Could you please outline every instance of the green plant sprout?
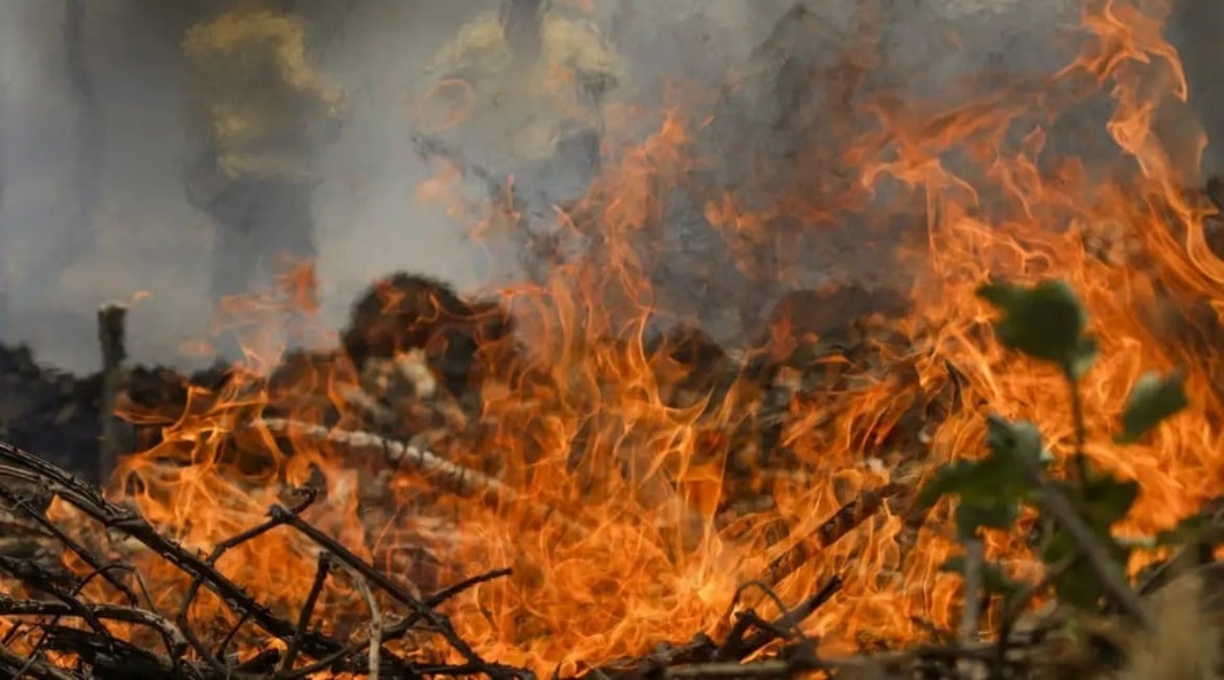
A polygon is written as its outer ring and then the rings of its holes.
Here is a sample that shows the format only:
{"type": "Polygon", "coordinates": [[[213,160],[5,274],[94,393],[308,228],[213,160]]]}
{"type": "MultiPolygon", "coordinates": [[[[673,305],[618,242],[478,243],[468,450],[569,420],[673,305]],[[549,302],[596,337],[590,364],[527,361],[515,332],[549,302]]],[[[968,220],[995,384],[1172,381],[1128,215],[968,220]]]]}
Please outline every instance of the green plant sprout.
{"type": "MultiPolygon", "coordinates": [[[[994,414],[987,415],[986,456],[976,460],[957,460],[940,469],[924,488],[919,501],[929,508],[946,495],[955,498],[954,517],[958,541],[980,549],[981,529],[1011,529],[1025,507],[1036,509],[1039,525],[1045,529],[1038,552],[1049,573],[1042,586],[1049,586],[1061,602],[1080,608],[1097,608],[1107,599],[1138,618],[1143,618],[1123,571],[1134,546],[1121,543],[1112,536],[1109,528],[1127,515],[1138,495],[1138,483],[1118,478],[1092,465],[1084,452],[1086,429],[1079,384],[1097,356],[1098,344],[1086,331],[1088,315],[1073,290],[1065,282],[1054,280],[1027,287],[993,283],[980,287],[976,294],[1001,312],[993,325],[996,339],[1008,348],[1057,367],[1068,384],[1076,437],[1066,480],[1054,478],[1047,469],[1052,458],[1043,446],[1041,433],[1032,422],[1008,420],[994,414]]],[[[1114,441],[1119,444],[1135,443],[1165,420],[1187,406],[1181,371],[1168,374],[1146,373],[1133,385],[1114,441]]],[[[974,580],[986,593],[1003,597],[1006,612],[1019,613],[1036,590],[1009,578],[997,565],[982,563],[972,565],[974,580]]],[[[950,559],[943,568],[967,574],[970,566],[965,555],[950,559]]],[[[1176,540],[1184,531],[1164,532],[1157,541],[1176,540]]]]}

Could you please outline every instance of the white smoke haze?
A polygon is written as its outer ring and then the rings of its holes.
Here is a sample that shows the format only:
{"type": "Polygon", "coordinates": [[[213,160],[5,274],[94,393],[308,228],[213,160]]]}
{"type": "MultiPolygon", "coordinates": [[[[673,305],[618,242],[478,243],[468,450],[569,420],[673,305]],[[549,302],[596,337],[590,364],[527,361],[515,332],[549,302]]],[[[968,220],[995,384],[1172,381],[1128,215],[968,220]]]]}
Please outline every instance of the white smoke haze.
{"type": "MultiPolygon", "coordinates": [[[[151,0],[7,0],[0,4],[0,342],[31,344],[41,360],[72,370],[92,371],[98,363],[93,317],[100,303],[151,293],[133,304],[129,324],[129,350],[135,360],[190,366],[201,361],[182,354],[179,346],[206,336],[213,306],[209,277],[216,224],[187,203],[181,176],[189,145],[183,125],[180,41],[189,20],[151,0]],[[80,12],[79,53],[74,57],[68,19],[75,6],[80,12]],[[74,62],[91,85],[98,116],[83,115],[88,106],[74,62]]],[[[373,277],[403,268],[435,276],[470,291],[490,282],[484,249],[466,240],[469,226],[447,215],[441,206],[417,200],[414,189],[437,170],[423,162],[413,145],[410,107],[433,82],[426,65],[464,22],[498,7],[497,1],[301,0],[296,9],[309,23],[313,63],[344,92],[348,108],[340,134],[317,151],[321,180],[314,197],[325,322],[340,327],[351,301],[373,277]]],[[[913,91],[937,92],[962,76],[986,70],[1048,72],[1066,63],[1075,45],[1058,39],[1076,22],[1079,3],[1072,0],[880,0],[885,22],[884,64],[889,79],[913,91]]],[[[608,34],[626,61],[627,77],[619,95],[657,106],[669,78],[716,88],[731,69],[751,80],[753,50],[796,3],[789,0],[594,0],[590,18],[608,34]]],[[[1206,29],[1224,24],[1224,6],[1204,0],[1184,0],[1173,29],[1175,42],[1184,39],[1191,79],[1211,80],[1193,60],[1214,61],[1219,32],[1206,29]]],[[[858,0],[811,0],[807,5],[833,35],[850,30],[858,0]]],[[[1199,86],[1193,95],[1209,103],[1222,95],[1199,86]]],[[[760,101],[762,121],[776,102],[760,101]]],[[[192,0],[192,8],[226,5],[192,0]]]]}

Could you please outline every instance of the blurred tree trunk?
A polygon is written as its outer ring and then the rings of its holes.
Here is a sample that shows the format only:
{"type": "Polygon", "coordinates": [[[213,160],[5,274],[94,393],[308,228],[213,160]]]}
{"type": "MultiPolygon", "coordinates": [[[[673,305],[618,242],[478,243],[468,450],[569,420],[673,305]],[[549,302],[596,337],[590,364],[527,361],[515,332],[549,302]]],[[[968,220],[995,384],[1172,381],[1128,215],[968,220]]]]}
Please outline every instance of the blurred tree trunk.
{"type": "Polygon", "coordinates": [[[91,221],[99,196],[104,132],[102,114],[88,65],[86,38],[86,0],[65,0],[62,33],[66,82],[75,110],[75,161],[71,183],[70,207],[67,239],[62,245],[55,262],[48,263],[46,275],[57,278],[90,248],[92,242],[91,221]]]}

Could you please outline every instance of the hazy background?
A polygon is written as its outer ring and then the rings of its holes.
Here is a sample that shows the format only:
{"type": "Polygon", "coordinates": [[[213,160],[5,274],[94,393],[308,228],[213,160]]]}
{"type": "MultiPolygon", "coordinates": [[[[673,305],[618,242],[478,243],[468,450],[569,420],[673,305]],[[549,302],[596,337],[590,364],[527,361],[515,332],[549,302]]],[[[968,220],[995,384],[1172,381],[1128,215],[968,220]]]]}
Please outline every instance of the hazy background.
{"type": "MultiPolygon", "coordinates": [[[[189,364],[179,345],[204,337],[214,301],[209,299],[209,261],[215,226],[185,200],[180,168],[187,160],[179,92],[180,41],[191,12],[167,8],[212,4],[200,0],[36,0],[0,1],[0,342],[28,342],[44,361],[75,370],[92,370],[98,362],[93,317],[98,304],[152,292],[131,306],[128,347],[137,361],[189,364]]],[[[349,302],[371,278],[400,268],[436,275],[469,290],[486,281],[478,249],[466,241],[466,226],[414,198],[413,189],[430,174],[412,147],[408,105],[429,84],[424,65],[461,24],[498,3],[479,0],[301,0],[298,11],[311,23],[315,64],[343,89],[351,110],[340,135],[321,150],[323,181],[315,196],[325,319],[341,324],[349,302]]],[[[1049,69],[1064,64],[1066,54],[1050,47],[1051,37],[1074,23],[1074,2],[1021,0],[885,0],[887,67],[900,83],[914,78],[933,83],[987,67],[1049,69]]],[[[750,53],[795,2],[782,0],[593,0],[592,19],[605,27],[627,58],[630,77],[625,96],[656,101],[667,76],[715,85],[733,67],[752,77],[750,53]]],[[[1209,103],[1222,96],[1209,85],[1224,8],[1213,0],[1191,0],[1175,28],[1175,37],[1189,39],[1196,98],[1209,103]]],[[[831,27],[847,20],[853,0],[812,0],[809,4],[831,27]]],[[[762,100],[762,122],[777,102],[762,100]]]]}

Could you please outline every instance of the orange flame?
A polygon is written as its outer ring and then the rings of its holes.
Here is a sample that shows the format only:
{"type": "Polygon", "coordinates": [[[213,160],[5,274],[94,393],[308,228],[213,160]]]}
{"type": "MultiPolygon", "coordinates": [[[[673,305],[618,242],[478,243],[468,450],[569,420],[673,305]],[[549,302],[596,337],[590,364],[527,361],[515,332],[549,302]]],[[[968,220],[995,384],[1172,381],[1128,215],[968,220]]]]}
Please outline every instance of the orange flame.
{"type": "MultiPolygon", "coordinates": [[[[738,607],[736,592],[852,499],[893,482],[907,463],[922,469],[981,450],[986,410],[1037,422],[1056,456],[1068,450],[1074,431],[1060,377],[1008,354],[988,339],[990,314],[972,292],[992,275],[1025,282],[1056,276],[1067,279],[1085,299],[1101,342],[1100,359],[1083,386],[1092,459],[1142,485],[1140,501],[1118,532],[1148,534],[1166,528],[1224,490],[1219,454],[1224,410],[1212,379],[1219,359],[1163,323],[1151,310],[1207,304],[1219,319],[1224,265],[1206,246],[1202,221],[1210,212],[1182,190],[1195,173],[1203,138],[1169,140],[1161,134],[1160,115],[1185,113],[1186,86],[1176,51],[1160,36],[1163,17],[1149,2],[1090,1],[1083,15],[1085,48],[1070,66],[1039,82],[1019,81],[948,106],[881,95],[869,105],[875,127],[861,131],[861,115],[836,119],[840,146],[819,153],[825,166],[767,207],[729,190],[696,187],[695,172],[718,164],[694,152],[704,115],[671,109],[645,142],[622,146],[583,198],[563,211],[563,238],[591,245],[588,256],[559,263],[548,281],[505,292],[518,313],[524,353],[482,389],[484,437],[457,440],[438,453],[454,464],[495,474],[507,491],[486,504],[441,492],[419,476],[359,456],[341,441],[270,429],[264,417],[282,416],[343,431],[360,421],[342,394],[358,380],[343,359],[269,379],[293,333],[306,333],[315,306],[309,269],[297,268],[274,296],[228,301],[222,312],[246,339],[247,361],[215,392],[192,387],[185,412],[163,430],[161,444],[123,461],[112,487],[166,531],[203,552],[259,522],[290,486],[320,482],[324,496],[304,516],[360,555],[428,590],[480,571],[512,565],[513,576],[481,585],[446,606],[461,635],[488,659],[566,675],[611,658],[647,653],[659,641],[679,642],[698,631],[720,635],[738,607]],[[768,464],[760,437],[769,427],[754,379],[742,375],[724,390],[678,400],[672,386],[686,374],[682,361],[667,363],[646,338],[657,307],[650,276],[670,254],[661,248],[670,195],[697,191],[707,219],[740,254],[773,242],[789,217],[827,226],[848,213],[884,221],[907,214],[924,222],[925,239],[896,249],[916,276],[911,315],[870,347],[880,365],[863,369],[845,357],[826,360],[830,382],[815,399],[796,388],[776,437],[786,465],[768,464]],[[1107,435],[1140,372],[1184,365],[1192,407],[1143,444],[1120,450],[1107,435]],[[1107,127],[1114,153],[1059,157],[1050,138],[1071,112],[1104,89],[1114,105],[1107,127]],[[420,549],[448,565],[430,574],[420,549]],[[746,512],[730,501],[770,500],[746,512]],[[912,418],[940,414],[912,432],[912,418]]],[[[912,641],[952,624],[960,584],[937,568],[954,550],[945,506],[917,530],[901,504],[881,501],[880,510],[840,540],[821,547],[775,586],[783,601],[796,602],[836,573],[846,582],[841,592],[803,625],[831,651],[912,641]]],[[[217,566],[268,604],[294,617],[310,590],[319,548],[292,533],[275,530],[229,551],[217,566]]],[[[991,536],[988,552],[1029,577],[1038,567],[1019,534],[991,536]]],[[[320,605],[328,631],[362,605],[353,589],[329,582],[320,605]]],[[[187,585],[156,557],[144,564],[169,608],[187,585]]],[[[200,595],[192,617],[222,631],[237,622],[215,597],[200,595]]],[[[852,91],[871,57],[859,44],[839,86],[852,91]]],[[[445,173],[421,190],[436,198],[454,190],[454,173],[445,173]]],[[[772,326],[775,351],[795,341],[783,319],[772,326]]],[[[419,641],[413,653],[445,657],[443,648],[419,641]]],[[[239,636],[249,654],[261,637],[239,636]]]]}

